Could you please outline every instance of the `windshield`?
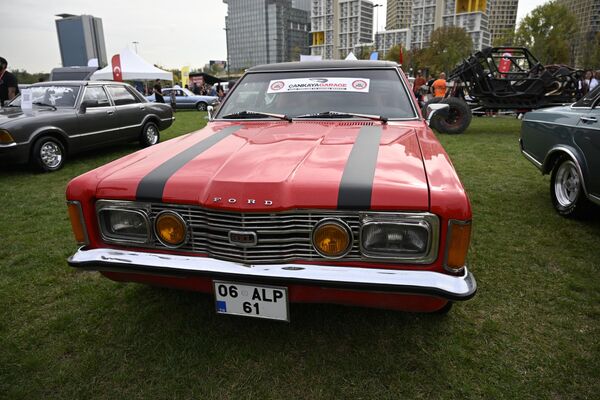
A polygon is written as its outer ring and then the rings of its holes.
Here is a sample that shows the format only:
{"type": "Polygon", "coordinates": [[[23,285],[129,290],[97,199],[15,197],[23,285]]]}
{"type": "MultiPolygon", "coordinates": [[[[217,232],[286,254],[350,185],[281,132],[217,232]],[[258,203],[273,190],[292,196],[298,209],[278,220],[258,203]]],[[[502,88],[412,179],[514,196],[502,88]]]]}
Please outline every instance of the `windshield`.
{"type": "MultiPolygon", "coordinates": [[[[74,107],[77,98],[80,90],[80,86],[33,86],[26,89],[31,91],[32,97],[32,103],[35,105],[48,105],[60,108],[70,108],[74,107]]],[[[17,97],[8,105],[21,107],[21,96],[17,97]]]]}
{"type": "Polygon", "coordinates": [[[576,107],[591,107],[596,99],[599,97],[600,93],[600,85],[588,93],[572,106],[576,107]]]}
{"type": "Polygon", "coordinates": [[[368,69],[346,70],[338,69],[334,70],[256,73],[247,74],[229,95],[220,110],[216,118],[247,111],[262,113],[280,114],[292,117],[326,113],[332,111],[351,114],[371,114],[393,119],[415,118],[416,116],[411,100],[395,69],[368,69]]]}

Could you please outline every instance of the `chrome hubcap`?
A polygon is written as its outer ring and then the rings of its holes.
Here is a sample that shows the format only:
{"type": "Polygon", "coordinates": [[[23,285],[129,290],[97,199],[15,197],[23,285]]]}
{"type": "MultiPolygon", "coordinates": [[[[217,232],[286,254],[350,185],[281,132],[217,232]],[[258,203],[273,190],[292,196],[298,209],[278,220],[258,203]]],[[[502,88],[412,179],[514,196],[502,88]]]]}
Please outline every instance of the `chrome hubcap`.
{"type": "Polygon", "coordinates": [[[61,164],[62,158],[62,153],[60,147],[56,143],[52,142],[46,142],[41,148],[40,153],[40,157],[42,161],[46,166],[50,168],[54,168],[61,164]]]}
{"type": "Polygon", "coordinates": [[[148,143],[153,145],[154,143],[155,145],[158,139],[158,133],[157,129],[153,126],[149,126],[146,131],[146,138],[148,143]]]}
{"type": "Polygon", "coordinates": [[[573,162],[568,161],[561,164],[557,172],[555,182],[555,192],[556,198],[559,204],[564,207],[568,207],[575,203],[578,197],[581,187],[579,174],[573,162]]]}

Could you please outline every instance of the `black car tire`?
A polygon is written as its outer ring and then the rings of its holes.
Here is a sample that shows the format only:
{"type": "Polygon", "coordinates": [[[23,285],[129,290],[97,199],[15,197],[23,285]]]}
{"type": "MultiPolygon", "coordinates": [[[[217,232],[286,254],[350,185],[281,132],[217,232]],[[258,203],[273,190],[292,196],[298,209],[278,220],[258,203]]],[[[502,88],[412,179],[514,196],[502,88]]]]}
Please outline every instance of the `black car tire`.
{"type": "Polygon", "coordinates": [[[569,156],[562,156],[557,161],[552,171],[550,183],[550,191],[552,203],[557,212],[564,217],[581,217],[588,211],[590,204],[584,192],[583,185],[583,179],[575,162],[569,156]]]}
{"type": "Polygon", "coordinates": [[[467,103],[462,99],[455,97],[449,97],[442,100],[441,102],[449,105],[449,108],[447,117],[441,117],[435,118],[435,129],[441,133],[454,134],[461,134],[469,127],[472,117],[471,111],[467,103]]]}
{"type": "Polygon", "coordinates": [[[44,136],[36,141],[33,147],[31,161],[32,166],[37,170],[43,172],[52,172],[58,170],[63,166],[66,159],[66,154],[64,145],[60,140],[50,136],[44,136]]]}
{"type": "Polygon", "coordinates": [[[160,139],[160,133],[157,125],[153,122],[147,122],[144,126],[140,138],[140,143],[142,147],[148,147],[159,143],[160,139]]]}
{"type": "Polygon", "coordinates": [[[201,101],[196,104],[196,109],[199,111],[206,111],[207,109],[207,103],[201,101]]]}

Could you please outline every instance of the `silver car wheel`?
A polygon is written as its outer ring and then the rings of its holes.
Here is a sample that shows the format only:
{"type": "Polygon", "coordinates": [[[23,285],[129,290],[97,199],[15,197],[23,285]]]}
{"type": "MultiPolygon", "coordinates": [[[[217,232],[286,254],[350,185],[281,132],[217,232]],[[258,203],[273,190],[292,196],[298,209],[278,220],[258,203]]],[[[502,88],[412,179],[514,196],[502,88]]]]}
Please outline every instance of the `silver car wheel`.
{"type": "Polygon", "coordinates": [[[60,165],[63,157],[61,149],[56,143],[51,141],[44,143],[40,149],[40,158],[43,164],[47,167],[51,169],[55,168],[60,165]]]}
{"type": "Polygon", "coordinates": [[[153,145],[157,143],[158,142],[159,134],[157,128],[153,125],[149,125],[146,130],[145,134],[146,136],[146,140],[149,145],[153,145]]]}
{"type": "Polygon", "coordinates": [[[569,207],[577,201],[581,188],[580,177],[577,169],[575,165],[572,161],[564,161],[558,168],[554,185],[554,189],[557,202],[563,207],[569,207]]]}

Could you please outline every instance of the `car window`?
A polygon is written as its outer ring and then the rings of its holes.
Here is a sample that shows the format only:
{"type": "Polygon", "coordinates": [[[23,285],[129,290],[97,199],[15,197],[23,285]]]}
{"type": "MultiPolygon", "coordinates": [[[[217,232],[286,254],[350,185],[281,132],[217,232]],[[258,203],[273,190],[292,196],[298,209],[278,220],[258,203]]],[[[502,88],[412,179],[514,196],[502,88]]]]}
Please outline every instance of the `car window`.
{"type": "Polygon", "coordinates": [[[312,71],[289,71],[262,73],[248,73],[229,94],[217,117],[244,111],[250,111],[283,114],[293,117],[308,114],[323,113],[329,111],[379,115],[389,118],[403,119],[416,117],[415,109],[397,71],[392,68],[387,69],[365,69],[347,70],[339,69],[312,71]]]}
{"type": "Polygon", "coordinates": [[[87,87],[85,91],[83,101],[96,101],[99,103],[96,105],[91,105],[87,107],[105,107],[110,105],[108,97],[106,93],[102,87],[87,87]]]}
{"type": "MultiPolygon", "coordinates": [[[[58,108],[73,108],[80,91],[80,86],[52,86],[32,86],[27,89],[31,89],[32,99],[32,103],[47,104],[52,105],[58,108]]],[[[19,96],[10,103],[11,106],[21,106],[21,97],[19,96]]]]}
{"type": "Polygon", "coordinates": [[[115,105],[123,105],[135,103],[139,103],[138,99],[123,86],[107,86],[108,90],[113,100],[115,105]]]}
{"type": "Polygon", "coordinates": [[[573,107],[591,107],[595,104],[597,108],[598,104],[598,100],[600,99],[600,85],[593,90],[585,95],[585,96],[575,103],[574,102],[573,107]]]}
{"type": "Polygon", "coordinates": [[[184,94],[182,90],[177,90],[176,95],[177,96],[185,96],[185,92],[184,94]]]}

